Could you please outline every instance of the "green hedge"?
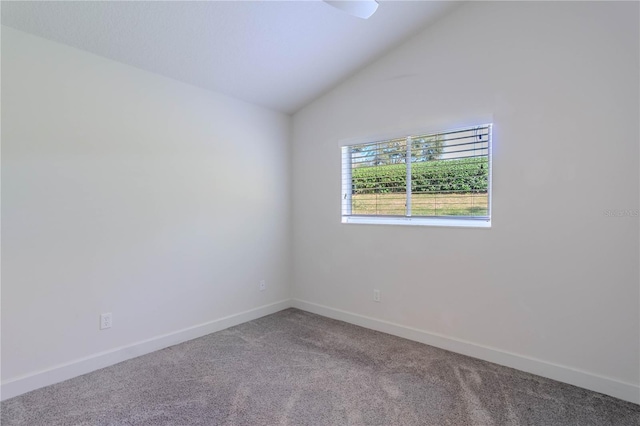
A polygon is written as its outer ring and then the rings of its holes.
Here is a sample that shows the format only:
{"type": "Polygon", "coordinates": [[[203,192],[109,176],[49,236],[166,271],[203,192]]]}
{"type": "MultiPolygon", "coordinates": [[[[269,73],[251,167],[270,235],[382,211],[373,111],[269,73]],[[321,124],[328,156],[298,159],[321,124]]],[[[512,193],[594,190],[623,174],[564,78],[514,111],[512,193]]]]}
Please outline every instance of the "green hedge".
{"type": "MultiPolygon", "coordinates": [[[[488,158],[464,158],[452,160],[441,160],[412,163],[412,192],[486,192],[488,188],[488,158]]],[[[406,164],[396,164],[373,167],[361,167],[352,169],[353,194],[382,193],[405,192],[406,178],[406,164]]]]}

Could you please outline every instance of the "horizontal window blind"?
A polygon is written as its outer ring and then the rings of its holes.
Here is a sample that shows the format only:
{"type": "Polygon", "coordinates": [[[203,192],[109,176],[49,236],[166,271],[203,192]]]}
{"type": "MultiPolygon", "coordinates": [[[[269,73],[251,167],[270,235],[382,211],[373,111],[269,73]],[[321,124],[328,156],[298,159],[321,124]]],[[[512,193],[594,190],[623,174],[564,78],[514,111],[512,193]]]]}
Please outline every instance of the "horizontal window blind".
{"type": "Polygon", "coordinates": [[[342,217],[359,216],[424,217],[450,217],[476,219],[488,219],[490,215],[490,172],[491,124],[464,129],[432,134],[422,134],[399,138],[342,147],[342,217]]]}

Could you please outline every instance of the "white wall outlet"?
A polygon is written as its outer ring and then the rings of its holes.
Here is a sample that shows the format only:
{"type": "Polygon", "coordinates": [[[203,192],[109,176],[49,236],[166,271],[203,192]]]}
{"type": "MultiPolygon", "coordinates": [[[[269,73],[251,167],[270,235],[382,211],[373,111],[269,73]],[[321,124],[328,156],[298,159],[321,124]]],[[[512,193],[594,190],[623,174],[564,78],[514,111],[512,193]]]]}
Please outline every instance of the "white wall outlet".
{"type": "Polygon", "coordinates": [[[265,291],[266,289],[266,282],[265,280],[261,280],[259,283],[259,291],[265,291]]]}
{"type": "Polygon", "coordinates": [[[100,328],[101,330],[111,328],[112,326],[112,313],[105,313],[100,315],[100,328]]]}
{"type": "Polygon", "coordinates": [[[376,289],[374,289],[373,292],[373,301],[376,302],[381,302],[381,294],[380,290],[376,289]]]}

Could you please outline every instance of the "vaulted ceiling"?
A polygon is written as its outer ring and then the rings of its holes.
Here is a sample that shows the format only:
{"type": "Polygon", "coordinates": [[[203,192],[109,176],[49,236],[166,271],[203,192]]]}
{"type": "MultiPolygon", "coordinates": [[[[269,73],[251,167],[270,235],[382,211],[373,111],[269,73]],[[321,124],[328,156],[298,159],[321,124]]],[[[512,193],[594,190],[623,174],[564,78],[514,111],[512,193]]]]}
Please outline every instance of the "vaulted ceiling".
{"type": "Polygon", "coordinates": [[[293,113],[355,72],[457,6],[454,2],[408,1],[381,1],[377,11],[368,21],[353,17],[319,0],[301,1],[221,1],[199,2],[182,1],[156,2],[151,1],[129,2],[116,1],[94,2],[61,1],[45,2],[1,1],[2,24],[155,73],[286,113],[293,113]]]}

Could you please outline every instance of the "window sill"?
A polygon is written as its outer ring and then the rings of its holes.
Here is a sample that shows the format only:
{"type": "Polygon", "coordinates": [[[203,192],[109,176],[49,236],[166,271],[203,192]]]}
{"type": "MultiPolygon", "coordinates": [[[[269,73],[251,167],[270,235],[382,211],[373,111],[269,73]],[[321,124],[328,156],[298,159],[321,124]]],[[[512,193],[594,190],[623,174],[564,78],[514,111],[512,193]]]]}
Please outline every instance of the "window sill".
{"type": "Polygon", "coordinates": [[[427,226],[438,227],[454,227],[477,228],[491,228],[491,223],[490,219],[461,219],[455,218],[409,217],[385,217],[379,216],[375,217],[369,216],[342,216],[342,224],[360,224],[383,225],[427,226]]]}

